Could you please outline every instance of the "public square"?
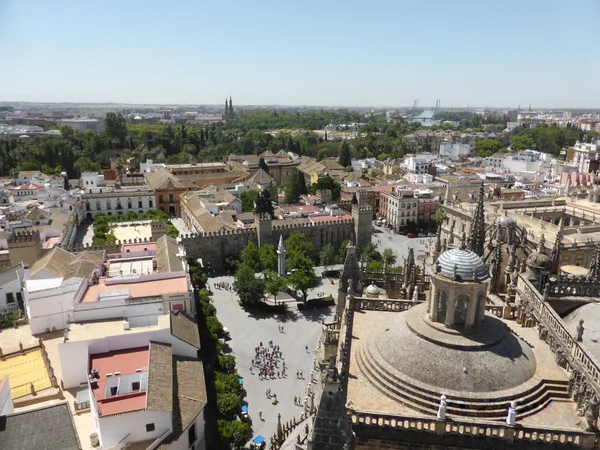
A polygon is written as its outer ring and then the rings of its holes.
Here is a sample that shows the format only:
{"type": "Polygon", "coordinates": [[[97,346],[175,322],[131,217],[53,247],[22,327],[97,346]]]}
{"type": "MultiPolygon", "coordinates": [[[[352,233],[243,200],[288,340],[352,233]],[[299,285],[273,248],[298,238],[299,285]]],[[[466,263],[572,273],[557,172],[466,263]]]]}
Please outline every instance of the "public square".
{"type": "MultiPolygon", "coordinates": [[[[253,437],[260,435],[268,439],[277,431],[277,413],[281,414],[282,423],[300,416],[303,407],[294,405],[294,396],[304,399],[313,366],[314,352],[317,346],[321,331],[321,320],[333,320],[334,308],[326,308],[308,312],[298,311],[294,302],[288,303],[288,311],[285,316],[266,313],[249,314],[238,303],[238,298],[235,292],[214,288],[217,282],[233,284],[233,277],[211,277],[208,282],[214,294],[212,298],[217,310],[218,318],[230,332],[231,340],[227,342],[236,361],[239,373],[244,379],[249,414],[252,421],[253,437]],[[260,381],[257,368],[253,368],[254,375],[250,373],[251,362],[255,355],[255,348],[261,341],[265,347],[271,339],[279,347],[286,364],[287,377],[260,381]],[[278,404],[273,405],[265,393],[268,388],[277,396],[278,404]],[[303,379],[297,379],[296,371],[303,371],[303,379]],[[260,409],[263,413],[263,422],[259,418],[260,409]],[[279,331],[279,326],[283,326],[283,333],[279,331]]],[[[318,288],[308,298],[314,298],[318,288]]],[[[326,285],[332,286],[329,280],[324,280],[326,285]]],[[[329,287],[326,295],[332,291],[329,287]]]]}
{"type": "MultiPolygon", "coordinates": [[[[243,377],[249,414],[252,421],[253,437],[260,435],[268,439],[276,432],[277,422],[277,413],[281,414],[282,423],[300,416],[303,408],[294,404],[294,397],[300,397],[304,400],[314,361],[314,351],[317,347],[321,331],[321,320],[332,320],[335,312],[333,307],[304,312],[297,309],[297,301],[287,300],[287,314],[249,313],[239,305],[237,294],[232,291],[214,288],[219,283],[228,283],[233,286],[234,279],[230,276],[222,276],[209,278],[209,285],[214,294],[212,298],[217,311],[218,318],[229,331],[231,338],[226,347],[236,359],[239,374],[243,377]],[[260,380],[255,366],[250,374],[251,363],[255,356],[255,347],[262,343],[266,347],[271,339],[274,345],[279,345],[286,364],[287,377],[260,380]],[[277,395],[278,403],[274,406],[266,394],[267,389],[277,395]],[[302,371],[304,379],[297,379],[296,371],[302,371]],[[263,421],[259,417],[259,411],[263,411],[263,421]],[[279,331],[279,326],[283,326],[283,332],[279,331]]],[[[373,242],[381,253],[386,248],[392,248],[398,255],[397,264],[402,264],[403,258],[407,257],[409,249],[413,247],[417,260],[421,261],[430,244],[434,244],[435,238],[410,238],[392,233],[381,227],[375,227],[373,242]]],[[[320,295],[337,297],[338,280],[323,278],[319,286],[309,291],[308,298],[316,298],[320,295]]],[[[321,276],[323,267],[315,267],[316,273],[321,276]]],[[[331,269],[343,269],[340,264],[331,269]]]]}

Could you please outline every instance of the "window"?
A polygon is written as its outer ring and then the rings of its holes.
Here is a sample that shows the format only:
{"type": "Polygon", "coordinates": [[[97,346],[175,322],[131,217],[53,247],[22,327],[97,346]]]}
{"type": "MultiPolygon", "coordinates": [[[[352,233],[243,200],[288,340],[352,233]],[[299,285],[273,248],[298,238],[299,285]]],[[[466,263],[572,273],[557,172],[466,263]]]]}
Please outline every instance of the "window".
{"type": "Polygon", "coordinates": [[[146,424],[146,430],[147,432],[151,432],[155,430],[155,424],[153,423],[148,423],[150,424],[146,424]]]}
{"type": "Polygon", "coordinates": [[[118,387],[116,386],[110,388],[110,395],[112,396],[116,396],[117,394],[118,387]]]}
{"type": "Polygon", "coordinates": [[[174,202],[174,196],[173,194],[169,194],[169,202],[174,202]]]}
{"type": "Polygon", "coordinates": [[[153,202],[150,198],[149,203],[149,207],[152,208],[153,208],[153,202]]]}
{"type": "Polygon", "coordinates": [[[22,296],[21,292],[17,292],[16,294],[17,300],[21,305],[22,302],[22,296]]]}
{"type": "Polygon", "coordinates": [[[14,295],[11,291],[11,293],[6,293],[6,303],[14,303],[14,295]]]}
{"type": "Polygon", "coordinates": [[[193,424],[189,429],[188,433],[189,443],[190,448],[195,442],[197,438],[195,424],[193,424]]]}
{"type": "Polygon", "coordinates": [[[140,199],[138,202],[138,208],[142,208],[143,206],[142,207],[142,202],[140,199]]]}
{"type": "Polygon", "coordinates": [[[132,382],[132,391],[139,391],[140,389],[140,382],[132,382]]]}
{"type": "Polygon", "coordinates": [[[162,195],[159,195],[159,202],[162,203],[163,201],[163,199],[162,195]]]}

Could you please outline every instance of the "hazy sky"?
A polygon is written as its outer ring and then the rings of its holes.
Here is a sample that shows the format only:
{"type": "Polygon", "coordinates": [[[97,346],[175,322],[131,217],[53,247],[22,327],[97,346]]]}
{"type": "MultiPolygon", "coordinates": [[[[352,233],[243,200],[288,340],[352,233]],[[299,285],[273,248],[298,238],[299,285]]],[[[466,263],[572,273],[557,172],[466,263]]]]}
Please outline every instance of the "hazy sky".
{"type": "Polygon", "coordinates": [[[422,105],[434,105],[439,98],[443,106],[511,106],[600,108],[600,0],[382,0],[360,1],[306,0],[136,1],[38,0],[0,0],[0,101],[160,103],[218,104],[231,94],[235,104],[386,106],[412,105],[414,98],[422,105]]]}

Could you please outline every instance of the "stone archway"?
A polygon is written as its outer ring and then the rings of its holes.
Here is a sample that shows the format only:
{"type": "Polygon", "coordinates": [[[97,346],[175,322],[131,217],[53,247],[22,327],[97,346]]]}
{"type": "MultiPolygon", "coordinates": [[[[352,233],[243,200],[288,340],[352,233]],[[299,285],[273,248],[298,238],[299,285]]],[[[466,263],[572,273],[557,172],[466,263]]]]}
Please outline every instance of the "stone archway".
{"type": "Polygon", "coordinates": [[[443,323],[445,322],[447,307],[448,296],[446,292],[445,291],[441,291],[438,305],[437,318],[437,322],[443,323]]]}
{"type": "Polygon", "coordinates": [[[469,297],[465,294],[461,294],[457,297],[454,312],[454,325],[464,325],[466,324],[468,304],[469,304],[469,297]]]}

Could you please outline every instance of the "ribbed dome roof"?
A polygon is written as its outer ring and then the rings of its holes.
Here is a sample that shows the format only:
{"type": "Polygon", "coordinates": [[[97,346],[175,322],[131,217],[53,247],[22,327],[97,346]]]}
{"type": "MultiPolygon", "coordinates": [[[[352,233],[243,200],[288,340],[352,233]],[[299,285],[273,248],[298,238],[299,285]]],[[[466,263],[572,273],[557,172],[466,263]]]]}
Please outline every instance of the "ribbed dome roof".
{"type": "Polygon", "coordinates": [[[516,221],[510,217],[506,215],[502,216],[500,216],[495,219],[494,224],[497,226],[509,227],[514,226],[516,225],[516,221]]]}
{"type": "Polygon", "coordinates": [[[436,266],[436,270],[437,274],[448,278],[453,279],[455,271],[455,265],[457,274],[462,281],[473,281],[476,275],[478,280],[482,280],[488,278],[488,273],[484,263],[478,255],[470,250],[462,249],[450,249],[439,256],[436,266]]]}

